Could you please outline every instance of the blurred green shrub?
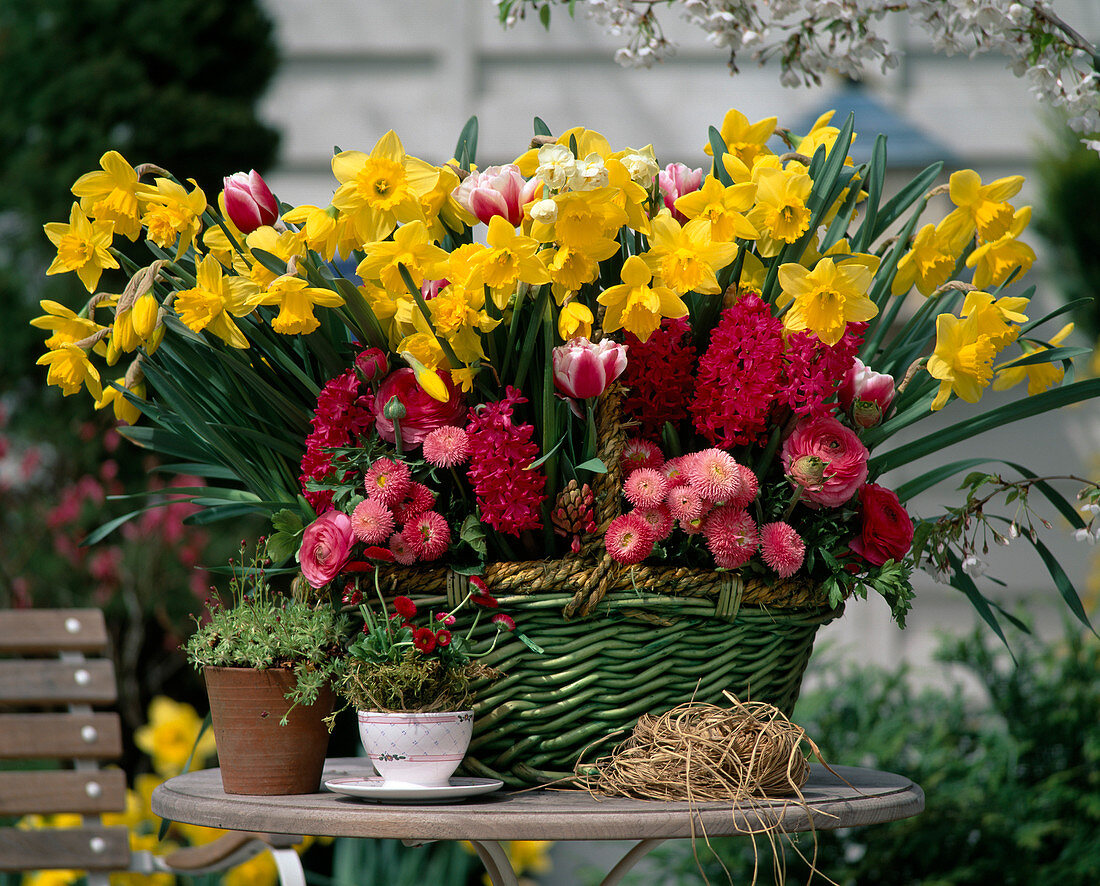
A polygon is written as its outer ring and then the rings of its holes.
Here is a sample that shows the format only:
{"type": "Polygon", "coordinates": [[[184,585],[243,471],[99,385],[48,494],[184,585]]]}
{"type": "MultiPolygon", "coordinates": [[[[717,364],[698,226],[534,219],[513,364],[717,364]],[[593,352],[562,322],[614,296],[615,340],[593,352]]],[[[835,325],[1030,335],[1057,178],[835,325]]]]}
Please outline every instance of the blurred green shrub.
{"type": "MultiPolygon", "coordinates": [[[[892,673],[852,667],[829,669],[825,687],[803,695],[794,718],[818,742],[829,762],[879,768],[905,774],[924,788],[927,810],[915,818],[866,828],[818,832],[818,870],[843,886],[964,886],[1057,884],[1061,886],[1094,886],[1100,866],[1100,640],[1072,632],[1061,642],[1050,646],[1014,639],[1015,667],[1006,652],[978,634],[943,646],[941,658],[962,667],[984,690],[988,699],[982,704],[967,698],[960,688],[915,690],[905,670],[892,673]]],[[[682,843],[656,852],[643,878],[626,882],[703,882],[689,845],[682,843]]],[[[751,881],[753,861],[751,845],[745,837],[710,841],[736,883],[751,881]]],[[[807,865],[787,846],[787,885],[808,883],[807,865]]],[[[710,883],[728,882],[725,872],[700,840],[697,849],[710,883]]],[[[771,883],[770,854],[766,839],[758,838],[760,883],[771,883]]],[[[814,851],[811,835],[798,835],[796,847],[808,856],[814,851]]]]}

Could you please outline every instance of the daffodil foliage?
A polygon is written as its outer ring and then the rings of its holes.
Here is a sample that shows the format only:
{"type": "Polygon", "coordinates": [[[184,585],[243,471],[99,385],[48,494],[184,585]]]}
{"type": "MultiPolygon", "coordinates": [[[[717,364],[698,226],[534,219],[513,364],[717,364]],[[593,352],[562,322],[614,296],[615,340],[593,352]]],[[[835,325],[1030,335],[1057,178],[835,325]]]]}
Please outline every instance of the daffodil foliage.
{"type": "MultiPolygon", "coordinates": [[[[1100,380],[1073,381],[1070,366],[1082,350],[1062,343],[1070,331],[1052,314],[1034,317],[1030,290],[1015,286],[1036,259],[1024,238],[1031,211],[1011,204],[1023,181],[1018,175],[987,182],[968,169],[941,180],[942,164],[931,165],[895,194],[886,194],[887,145],[879,136],[867,164],[850,159],[855,123],[822,116],[807,133],[790,133],[775,116],[752,122],[734,108],[706,135],[695,163],[661,163],[651,146],[614,148],[599,132],[575,126],[555,138],[537,117],[532,145],[504,167],[477,168],[477,119],[467,123],[451,160],[439,166],[412,155],[392,130],[370,149],[335,152],[331,201],[281,208],[274,224],[238,228],[224,202],[152,165],[133,167],[115,151],[75,183],[70,221],[45,226],[58,254],[47,273],[76,272],[92,297],[81,307],[42,303],[48,380],[70,395],[84,389],[127,424],[125,435],[213,482],[190,493],[209,519],[250,511],[314,516],[298,474],[320,391],[367,349],[411,370],[426,397],[443,403],[458,397],[485,423],[500,415],[500,434],[528,425],[546,485],[542,525],[547,550],[555,547],[549,512],[564,489],[602,472],[592,398],[581,396],[605,370],[555,384],[555,352],[568,340],[615,341],[637,351],[670,324],[683,323],[710,389],[683,406],[695,433],[730,450],[764,482],[788,490],[776,451],[792,430],[796,397],[752,406],[750,382],[773,363],[794,390],[798,356],[846,347],[896,391],[879,411],[841,415],[870,452],[868,480],[978,433],[1100,394],[1100,380]],[[962,400],[957,423],[897,445],[893,435],[962,400]],[[97,292],[102,271],[122,266],[133,277],[122,293],[97,292]],[[113,244],[143,238],[155,261],[138,268],[113,244]],[[990,387],[1019,390],[1017,399],[994,409],[971,408],[990,387]],[[737,316],[773,338],[772,352],[754,351],[749,328],[730,328],[737,316]],[[716,390],[736,353],[745,386],[716,390]],[[744,399],[734,411],[721,400],[744,399]]],[[[902,500],[972,464],[934,469],[902,490],[902,500]]],[[[367,409],[381,425],[411,421],[388,402],[367,409]]],[[[659,426],[654,432],[673,455],[697,443],[659,426]]],[[[813,396],[832,411],[844,367],[813,396]]],[[[1064,514],[1075,511],[1051,491],[1064,514]]]]}

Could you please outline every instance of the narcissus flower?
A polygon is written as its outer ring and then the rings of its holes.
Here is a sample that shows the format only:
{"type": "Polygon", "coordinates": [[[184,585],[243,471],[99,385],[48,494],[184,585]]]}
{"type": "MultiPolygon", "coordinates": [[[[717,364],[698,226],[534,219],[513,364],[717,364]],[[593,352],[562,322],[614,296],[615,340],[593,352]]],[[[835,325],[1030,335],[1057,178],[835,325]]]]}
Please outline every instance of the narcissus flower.
{"type": "Polygon", "coordinates": [[[146,208],[141,221],[147,230],[147,239],[166,250],[176,243],[175,256],[177,260],[191,245],[199,231],[201,217],[208,205],[204,192],[192,180],[193,188],[189,193],[181,184],[166,178],[156,178],[154,188],[143,191],[142,202],[146,208]]]}
{"type": "Polygon", "coordinates": [[[702,219],[690,221],[682,228],[665,210],[651,221],[650,250],[640,256],[654,275],[660,278],[661,282],[680,295],[692,291],[704,294],[717,294],[722,292],[717,280],[716,271],[728,265],[737,254],[738,246],[734,243],[718,243],[711,240],[709,223],[702,219]]]}
{"type": "MultiPolygon", "coordinates": [[[[68,307],[52,300],[41,300],[40,307],[47,313],[31,320],[30,325],[51,331],[51,335],[46,339],[45,344],[48,349],[54,349],[64,343],[76,343],[102,331],[106,328],[90,319],[79,316],[68,307]]],[[[98,345],[101,352],[104,346],[98,345]]]]}
{"type": "Polygon", "coordinates": [[[952,392],[971,404],[980,400],[983,390],[992,380],[992,362],[995,357],[997,350],[989,335],[980,333],[975,318],[961,319],[951,314],[944,313],[937,317],[936,329],[937,335],[934,353],[930,356],[926,367],[929,374],[940,381],[940,387],[930,409],[934,411],[941,409],[947,402],[952,392]]]}
{"type": "Polygon", "coordinates": [[[51,243],[58,249],[58,253],[46,272],[49,275],[75,271],[88,292],[93,292],[104,270],[118,268],[119,264],[109,252],[113,237],[114,223],[110,221],[90,221],[78,205],[74,203],[70,212],[69,223],[52,222],[45,225],[44,230],[51,243]]]}
{"type": "Polygon", "coordinates": [[[796,332],[806,330],[812,331],[825,345],[835,345],[843,336],[848,322],[871,320],[879,311],[866,293],[872,281],[872,273],[865,265],[851,262],[839,265],[829,258],[822,258],[811,272],[796,262],[783,264],[779,270],[779,280],[783,290],[776,302],[780,308],[790,306],[783,319],[785,329],[796,332]]]}
{"type": "Polygon", "coordinates": [[[967,259],[966,266],[974,269],[973,285],[982,290],[990,286],[997,287],[1004,283],[1013,272],[1019,270],[1019,276],[1027,272],[1036,260],[1036,255],[1030,246],[1017,239],[1028,225],[1031,215],[1031,206],[1025,206],[1015,212],[1008,230],[1002,237],[979,245],[967,259]]]}
{"type": "Polygon", "coordinates": [[[985,241],[997,240],[1007,233],[1013,221],[1013,207],[1005,201],[1018,193],[1025,179],[1019,175],[1001,178],[983,186],[980,176],[975,171],[967,169],[954,172],[949,178],[949,197],[956,207],[941,223],[947,236],[953,239],[958,236],[967,239],[977,230],[979,237],[985,241]]]}
{"type": "MultiPolygon", "coordinates": [[[[774,131],[778,121],[777,117],[765,118],[750,124],[747,117],[737,109],[730,109],[725,115],[719,131],[728,151],[745,165],[751,168],[757,156],[762,153],[770,153],[765,145],[774,131]]],[[[709,142],[704,147],[705,154],[713,157],[713,150],[709,142]]]]}
{"type": "Polygon", "coordinates": [[[407,288],[398,266],[404,265],[417,288],[426,280],[434,279],[442,275],[449,257],[447,252],[433,243],[424,222],[414,221],[397,228],[391,239],[367,243],[361,247],[366,256],[357,266],[356,271],[362,278],[379,280],[384,288],[392,292],[404,292],[407,288]]]}
{"type": "Polygon", "coordinates": [[[808,174],[788,172],[772,166],[762,166],[753,171],[753,179],[757,185],[756,204],[747,216],[748,221],[764,236],[775,242],[766,246],[764,256],[777,254],[783,243],[793,243],[808,230],[811,213],[807,205],[813,183],[808,174]]]}
{"type": "Polygon", "coordinates": [[[550,276],[541,258],[537,254],[538,244],[534,239],[519,234],[503,217],[497,216],[490,220],[486,237],[489,248],[482,257],[479,266],[484,283],[492,289],[497,306],[503,308],[518,281],[536,285],[550,282],[550,276]]]}
{"type": "Polygon", "coordinates": [[[590,338],[594,316],[592,312],[582,301],[572,301],[562,307],[558,320],[558,332],[563,341],[567,341],[576,337],[590,338]]]}
{"type": "Polygon", "coordinates": [[[103,396],[99,372],[91,363],[85,350],[73,343],[62,343],[61,345],[38,358],[37,364],[48,366],[47,383],[60,387],[65,397],[77,392],[85,386],[95,400],[101,400],[103,396]]]}
{"type": "Polygon", "coordinates": [[[103,154],[100,159],[101,170],[92,171],[79,177],[72,187],[72,193],[79,198],[81,208],[89,217],[101,222],[114,222],[114,232],[135,241],[141,230],[141,212],[138,195],[141,188],[136,171],[118,152],[112,150],[103,154]]]}
{"type": "Polygon", "coordinates": [[[1074,323],[1068,323],[1051,338],[1047,347],[1021,341],[1024,354],[995,367],[996,377],[992,386],[994,390],[1005,390],[1027,379],[1028,383],[1027,394],[1031,396],[1040,393],[1061,382],[1064,376],[1064,368],[1059,362],[1034,363],[1021,366],[1015,365],[1024,358],[1059,346],[1074,329],[1074,323]]]}
{"type": "Polygon", "coordinates": [[[653,279],[651,268],[644,259],[638,256],[632,256],[624,262],[621,272],[622,284],[610,287],[598,296],[598,302],[607,308],[603,324],[604,332],[611,332],[623,328],[645,342],[660,325],[663,318],[677,318],[685,316],[688,312],[687,306],[672,288],[660,285],[650,286],[653,279]]]}
{"type": "Polygon", "coordinates": [[[703,218],[710,224],[711,240],[727,242],[737,238],[755,238],[758,232],[743,214],[752,208],[757,189],[756,185],[750,182],[725,186],[714,176],[708,176],[700,189],[680,197],[675,203],[675,209],[688,219],[703,218]]]}
{"type": "Polygon", "coordinates": [[[420,197],[433,189],[439,177],[438,170],[426,162],[407,155],[396,133],[390,130],[379,139],[369,155],[358,151],[343,151],[332,158],[333,173],[341,183],[334,195],[331,205],[350,216],[363,242],[381,241],[393,232],[399,222],[426,221],[420,197]]]}
{"type": "Polygon", "coordinates": [[[197,286],[178,293],[173,306],[181,321],[194,332],[209,331],[233,347],[242,349],[250,347],[247,339],[232,318],[246,315],[254,309],[253,299],[260,293],[248,278],[224,274],[222,267],[213,256],[207,255],[200,261],[197,270],[197,286]]]}
{"type": "Polygon", "coordinates": [[[947,236],[942,222],[939,226],[930,223],[923,226],[917,234],[909,251],[898,261],[896,274],[891,287],[892,294],[899,295],[908,292],[915,283],[918,290],[924,296],[930,296],[935,289],[950,279],[966,241],[956,235],[954,239],[947,236]]]}
{"type": "Polygon", "coordinates": [[[309,286],[307,281],[294,275],[286,274],[273,280],[266,290],[250,297],[249,305],[278,305],[279,313],[271,322],[272,327],[277,333],[289,335],[300,334],[307,335],[315,331],[321,323],[314,313],[314,307],[338,307],[344,304],[342,296],[330,289],[309,286]]]}

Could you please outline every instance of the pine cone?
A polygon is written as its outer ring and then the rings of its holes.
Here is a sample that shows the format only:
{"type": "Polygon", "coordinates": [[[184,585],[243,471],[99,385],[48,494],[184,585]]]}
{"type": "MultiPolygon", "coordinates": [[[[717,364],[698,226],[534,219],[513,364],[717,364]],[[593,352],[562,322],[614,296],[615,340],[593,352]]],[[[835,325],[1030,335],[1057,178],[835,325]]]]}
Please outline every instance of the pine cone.
{"type": "Polygon", "coordinates": [[[595,531],[596,527],[594,508],[594,492],[587,483],[580,487],[576,480],[571,480],[557,496],[556,505],[551,514],[551,520],[554,525],[556,534],[562,536],[573,536],[572,547],[575,553],[580,549],[580,535],[595,531]]]}

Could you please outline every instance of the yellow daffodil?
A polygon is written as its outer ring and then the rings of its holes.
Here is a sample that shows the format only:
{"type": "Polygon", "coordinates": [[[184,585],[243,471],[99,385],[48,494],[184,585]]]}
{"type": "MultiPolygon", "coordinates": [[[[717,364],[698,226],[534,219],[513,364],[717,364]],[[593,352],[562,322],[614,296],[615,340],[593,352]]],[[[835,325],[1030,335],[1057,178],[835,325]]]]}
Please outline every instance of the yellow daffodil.
{"type": "Polygon", "coordinates": [[[511,841],[506,844],[506,851],[513,869],[517,874],[527,872],[535,874],[546,873],[551,869],[552,865],[549,855],[549,851],[554,841],[524,840],[526,841],[511,841]]]}
{"type": "Polygon", "coordinates": [[[213,256],[208,255],[201,260],[197,269],[197,286],[177,293],[173,306],[181,321],[194,332],[209,331],[233,347],[242,349],[250,347],[248,341],[232,319],[250,313],[255,305],[249,301],[259,291],[247,278],[223,274],[222,267],[213,256]]]}
{"type": "Polygon", "coordinates": [[[1031,214],[1031,206],[1025,206],[1016,211],[1007,232],[1000,238],[980,244],[966,260],[967,267],[974,268],[973,284],[981,289],[1003,284],[1013,272],[1019,269],[1021,276],[1028,271],[1036,259],[1036,255],[1030,246],[1017,239],[1030,222],[1031,214]]]}
{"type": "Polygon", "coordinates": [[[399,222],[426,221],[420,199],[438,183],[439,170],[424,161],[406,154],[398,136],[391,129],[379,139],[369,155],[358,151],[345,151],[333,156],[332,169],[340,185],[333,198],[332,205],[352,218],[362,242],[378,241],[387,237],[396,227],[399,222]]]}
{"type": "Polygon", "coordinates": [[[240,273],[247,273],[248,265],[240,251],[244,246],[246,237],[236,226],[231,219],[225,206],[225,194],[223,189],[218,196],[218,205],[222,224],[212,224],[203,233],[201,239],[204,247],[210,254],[214,255],[223,266],[232,268],[240,273]]]}
{"type": "Polygon", "coordinates": [[[278,305],[279,313],[271,323],[272,330],[284,335],[309,334],[317,329],[319,322],[314,313],[314,307],[337,307],[344,304],[344,299],[331,289],[308,286],[307,280],[288,274],[276,278],[266,290],[250,296],[249,305],[278,305]]]}
{"type": "MultiPolygon", "coordinates": [[[[775,129],[778,121],[777,117],[765,118],[751,124],[743,113],[735,109],[731,109],[725,114],[720,130],[721,136],[727,147],[728,152],[748,167],[752,167],[758,155],[771,152],[765,146],[775,129]]],[[[704,152],[709,156],[714,156],[709,141],[704,147],[704,152]]]]}
{"type": "Polygon", "coordinates": [[[927,370],[930,375],[940,381],[940,387],[930,409],[934,411],[941,409],[947,402],[952,392],[968,402],[978,402],[992,377],[992,362],[996,355],[997,349],[989,336],[980,332],[973,318],[961,319],[945,312],[937,317],[935,351],[928,359],[927,370]]]}
{"type": "Polygon", "coordinates": [[[448,392],[446,386],[438,374],[437,369],[446,367],[446,359],[438,342],[431,333],[418,333],[403,340],[398,347],[398,354],[414,371],[415,378],[420,387],[434,399],[445,403],[448,399],[448,392]]]}
{"type": "MultiPolygon", "coordinates": [[[[163,776],[170,776],[180,773],[189,756],[202,728],[202,719],[191,705],[161,695],[153,698],[148,707],[148,723],[134,731],[134,740],[137,747],[149,756],[157,773],[163,776]]],[[[209,729],[204,732],[196,751],[195,760],[200,761],[213,755],[215,749],[213,732],[209,729]]]]}
{"type": "Polygon", "coordinates": [[[1025,178],[1019,175],[1001,178],[984,185],[976,172],[968,169],[953,173],[949,180],[949,197],[956,207],[942,222],[948,236],[953,239],[958,236],[965,240],[970,238],[976,229],[980,238],[985,241],[997,240],[1007,233],[1013,221],[1013,208],[1006,201],[1020,191],[1025,178]]]}
{"type": "Polygon", "coordinates": [[[499,325],[500,320],[489,316],[485,310],[485,296],[483,287],[477,286],[468,289],[460,284],[453,283],[440,291],[436,297],[427,302],[436,333],[446,339],[460,361],[464,363],[471,363],[484,358],[482,335],[491,331],[499,325]]]}
{"type": "Polygon", "coordinates": [[[461,389],[464,393],[468,393],[472,390],[474,381],[479,371],[479,367],[469,366],[465,366],[460,368],[450,370],[452,382],[461,389]]]}
{"type": "Polygon", "coordinates": [[[59,870],[41,870],[28,873],[23,876],[22,886],[72,886],[85,877],[85,872],[80,870],[61,869],[59,870]]]}
{"type": "Polygon", "coordinates": [[[51,242],[59,252],[45,273],[49,275],[75,271],[89,293],[94,291],[104,269],[114,269],[120,266],[109,251],[113,238],[114,223],[109,220],[90,221],[78,205],[74,203],[71,209],[69,223],[52,222],[45,225],[44,231],[51,242]]]}
{"type": "Polygon", "coordinates": [[[122,392],[123,389],[129,390],[131,394],[143,400],[147,397],[144,381],[135,382],[131,388],[126,387],[125,377],[115,378],[113,384],[102,387],[102,397],[96,400],[95,405],[96,410],[101,410],[110,406],[117,421],[130,425],[136,424],[141,414],[138,408],[126,398],[122,392]]]}
{"type": "MultiPolygon", "coordinates": [[[[47,313],[31,320],[30,325],[42,329],[50,330],[51,334],[45,341],[46,347],[52,350],[66,343],[76,343],[105,330],[103,326],[90,319],[81,317],[66,306],[51,300],[41,300],[40,307],[47,313]]],[[[101,344],[97,346],[98,352],[104,351],[101,344]]]]}
{"type": "Polygon", "coordinates": [[[564,341],[568,341],[575,337],[591,338],[594,316],[591,310],[584,304],[578,301],[572,301],[562,306],[558,319],[558,330],[560,338],[564,341]]]}
{"type": "Polygon", "coordinates": [[[488,252],[487,247],[479,243],[471,243],[458,246],[448,254],[445,271],[441,277],[452,283],[457,283],[465,286],[482,285],[479,274],[482,262],[488,252]]]}
{"type": "MultiPolygon", "coordinates": [[[[301,257],[305,255],[305,246],[293,231],[278,231],[272,226],[262,226],[248,234],[245,241],[249,250],[257,249],[271,254],[287,263],[293,257],[301,257]]],[[[249,273],[252,282],[260,289],[266,289],[280,275],[264,266],[255,256],[250,256],[252,262],[249,273]]]]}
{"type": "MultiPolygon", "coordinates": [[[[797,140],[796,148],[799,153],[812,158],[819,147],[824,147],[827,154],[831,151],[840,133],[840,128],[830,125],[836,111],[830,110],[819,116],[811,128],[807,135],[797,140]]],[[[854,165],[851,156],[845,158],[845,165],[854,165]]],[[[855,137],[853,132],[853,142],[855,137]]]]}
{"type": "Polygon", "coordinates": [[[594,281],[599,275],[599,263],[586,253],[569,247],[562,246],[555,251],[542,253],[553,285],[553,293],[558,303],[562,303],[567,295],[577,291],[584,285],[594,281]]]}
{"type": "Polygon", "coordinates": [[[647,210],[650,191],[634,180],[635,172],[617,157],[611,157],[605,162],[608,173],[608,185],[615,194],[613,199],[616,205],[622,207],[627,215],[626,225],[630,228],[645,234],[649,234],[649,218],[647,210]]]}
{"type": "Polygon", "coordinates": [[[179,258],[191,245],[199,231],[201,217],[207,207],[207,201],[204,193],[193,180],[193,190],[189,193],[181,184],[165,178],[156,178],[155,187],[144,192],[143,199],[145,206],[142,223],[147,228],[147,239],[166,250],[176,243],[175,259],[179,258]]]}
{"type": "Polygon", "coordinates": [[[996,376],[992,386],[994,390],[1005,390],[1018,384],[1026,379],[1028,383],[1027,394],[1031,396],[1038,394],[1061,382],[1064,377],[1064,367],[1058,362],[1037,363],[1020,366],[1013,365],[1024,358],[1060,345],[1074,329],[1074,323],[1068,323],[1051,338],[1047,346],[1036,345],[1029,342],[1020,342],[1025,353],[994,368],[996,376]]]}
{"type": "Polygon", "coordinates": [[[838,265],[830,258],[822,258],[812,271],[797,263],[786,263],[779,268],[778,277],[782,290],[776,304],[781,308],[791,305],[783,317],[784,328],[793,332],[810,330],[826,345],[834,345],[841,339],[848,323],[869,320],[878,314],[877,308],[866,294],[872,279],[872,273],[866,265],[858,263],[838,265]]]}
{"type": "Polygon", "coordinates": [[[736,292],[727,291],[724,295],[724,307],[729,307],[736,302],[740,296],[749,293],[754,293],[758,295],[762,292],[767,276],[767,270],[760,259],[751,252],[745,252],[740,275],[737,285],[736,292]]]}
{"type": "Polygon", "coordinates": [[[537,253],[539,245],[533,238],[518,234],[508,221],[501,216],[494,216],[489,223],[486,237],[488,248],[480,264],[480,272],[485,285],[490,287],[498,307],[503,308],[517,283],[521,281],[533,285],[537,285],[550,282],[550,277],[545,265],[537,253]]]}
{"type": "Polygon", "coordinates": [[[806,202],[809,198],[813,182],[807,174],[793,173],[767,166],[762,166],[754,171],[753,179],[757,185],[756,204],[746,217],[761,235],[758,246],[762,255],[766,257],[777,254],[784,243],[794,243],[808,230],[811,213],[806,202]]]}
{"type": "Polygon", "coordinates": [[[378,279],[386,290],[398,292],[407,288],[399,270],[399,265],[404,265],[418,288],[427,280],[433,280],[441,277],[449,257],[447,252],[433,243],[425,222],[415,221],[396,228],[392,239],[364,244],[362,248],[366,255],[356,268],[358,275],[365,279],[378,279]]]}
{"type": "Polygon", "coordinates": [[[223,886],[274,886],[278,881],[278,873],[273,856],[268,851],[254,856],[248,860],[235,866],[223,874],[221,880],[223,886]]]}
{"type": "Polygon", "coordinates": [[[47,383],[58,386],[65,396],[75,394],[85,386],[95,400],[103,398],[99,372],[91,363],[85,350],[74,343],[64,343],[38,358],[37,364],[48,366],[47,383]]]}
{"type": "Polygon", "coordinates": [[[448,229],[457,231],[465,227],[472,227],[478,223],[477,217],[458,202],[453,196],[461,182],[454,168],[448,165],[434,168],[437,174],[435,184],[421,196],[420,201],[432,238],[440,242],[447,234],[448,229]]]}
{"type": "Polygon", "coordinates": [[[702,219],[690,221],[682,228],[665,209],[652,220],[652,231],[649,251],[640,255],[654,276],[660,277],[662,283],[681,295],[691,290],[703,294],[717,294],[721,292],[715,272],[727,266],[737,254],[738,246],[733,243],[715,243],[710,240],[710,223],[702,219]]]}
{"type": "Polygon", "coordinates": [[[908,292],[915,283],[918,290],[925,297],[930,296],[934,290],[950,279],[967,238],[960,238],[956,232],[954,238],[948,236],[946,228],[941,221],[941,225],[926,224],[918,232],[909,251],[898,261],[896,274],[892,286],[892,294],[898,295],[908,292]]]}
{"type": "Polygon", "coordinates": [[[675,209],[689,219],[703,218],[709,223],[711,240],[718,242],[729,242],[737,238],[753,239],[758,235],[757,229],[741,214],[752,208],[757,190],[756,183],[748,183],[723,186],[717,178],[708,175],[699,190],[681,196],[675,202],[675,209]]]}
{"type": "Polygon", "coordinates": [[[72,193],[79,198],[82,210],[90,217],[100,221],[113,221],[115,232],[135,242],[141,230],[141,212],[137,193],[141,186],[137,174],[133,168],[117,151],[109,151],[100,156],[101,169],[84,174],[72,185],[72,193]]]}
{"type": "Polygon", "coordinates": [[[615,238],[620,228],[629,221],[628,213],[615,202],[617,192],[610,187],[591,191],[569,192],[555,196],[552,201],[556,208],[553,222],[546,222],[535,219],[531,223],[530,236],[541,243],[553,242],[584,253],[598,262],[614,254],[620,246],[615,238]]]}
{"type": "Polygon", "coordinates": [[[996,348],[1002,349],[1017,338],[1019,324],[1027,322],[1028,318],[1022,311],[1027,307],[1029,299],[1021,297],[1007,297],[995,298],[986,292],[974,291],[967,293],[960,315],[965,318],[971,318],[980,333],[989,337],[996,348]]]}
{"type": "Polygon", "coordinates": [[[317,252],[328,261],[334,260],[337,250],[337,217],[340,213],[333,207],[322,208],[303,203],[282,215],[285,222],[299,226],[298,236],[308,248],[317,252]]]}
{"type": "Polygon", "coordinates": [[[665,286],[650,286],[653,276],[650,267],[642,257],[632,255],[623,265],[621,275],[623,284],[607,288],[598,298],[598,302],[607,308],[603,322],[604,332],[611,332],[623,327],[644,342],[652,335],[665,317],[678,318],[687,314],[687,306],[672,289],[665,286]]]}

